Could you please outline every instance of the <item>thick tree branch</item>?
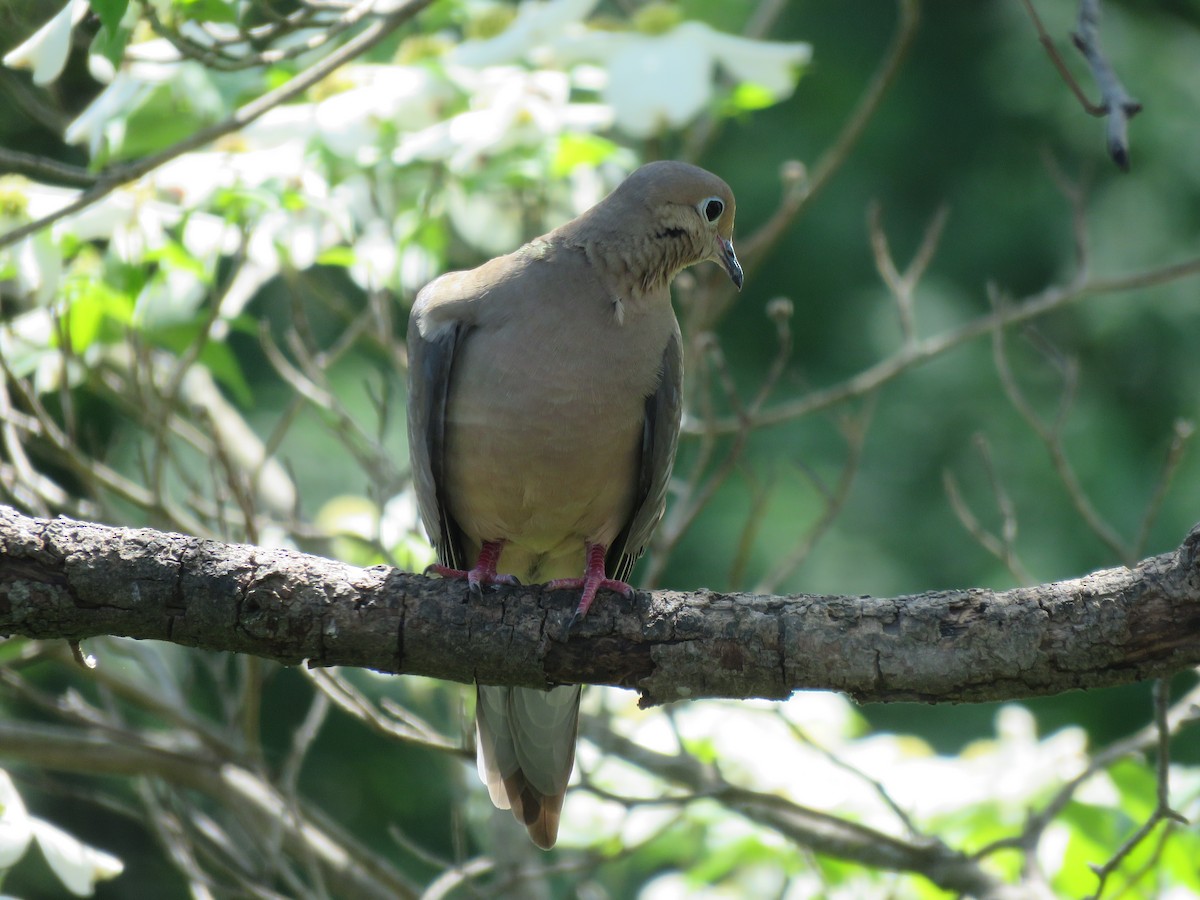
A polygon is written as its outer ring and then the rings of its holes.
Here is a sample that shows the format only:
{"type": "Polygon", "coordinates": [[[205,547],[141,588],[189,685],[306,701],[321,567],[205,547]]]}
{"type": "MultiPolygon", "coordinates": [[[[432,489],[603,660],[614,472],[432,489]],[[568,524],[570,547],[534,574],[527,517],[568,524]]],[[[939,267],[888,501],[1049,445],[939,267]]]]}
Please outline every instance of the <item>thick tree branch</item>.
{"type": "Polygon", "coordinates": [[[533,685],[562,682],[617,685],[640,691],[643,705],[699,697],[785,697],[797,689],[845,690],[860,701],[918,700],[929,702],[996,700],[1138,681],[1200,665],[1200,526],[1177,549],[1127,568],[1105,570],[1077,579],[1004,592],[979,589],[933,592],[896,598],[659,592],[638,594],[632,604],[609,593],[567,641],[562,636],[576,598],[570,593],[523,586],[472,598],[464,586],[379,567],[363,569],[305,554],[222,543],[174,534],[28,517],[0,506],[0,632],[39,638],[81,639],[107,633],[323,666],[347,665],[468,682],[533,685]]]}

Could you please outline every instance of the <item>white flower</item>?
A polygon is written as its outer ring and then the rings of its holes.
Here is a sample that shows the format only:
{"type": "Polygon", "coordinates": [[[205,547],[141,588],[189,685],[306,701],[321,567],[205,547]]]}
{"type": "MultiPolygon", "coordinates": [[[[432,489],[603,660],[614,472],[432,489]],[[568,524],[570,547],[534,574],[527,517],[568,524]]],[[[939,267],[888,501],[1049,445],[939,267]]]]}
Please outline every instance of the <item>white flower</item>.
{"type": "Polygon", "coordinates": [[[480,67],[506,63],[525,57],[536,48],[556,40],[569,26],[581,22],[597,4],[598,0],[549,0],[549,2],[525,2],[518,6],[516,16],[502,33],[486,40],[469,40],[462,43],[451,52],[449,61],[465,66],[480,67]]]}
{"type": "Polygon", "coordinates": [[[58,245],[47,231],[43,230],[21,240],[9,250],[0,251],[0,260],[10,252],[15,263],[16,285],[21,293],[32,297],[35,304],[42,306],[48,304],[58,294],[63,268],[63,259],[58,245]]]}
{"type": "Polygon", "coordinates": [[[333,152],[366,166],[377,161],[381,128],[384,123],[392,124],[399,130],[411,132],[432,124],[439,119],[442,105],[450,98],[452,90],[444,80],[437,78],[426,68],[414,66],[358,65],[340,72],[338,76],[352,85],[349,89],[333,95],[316,104],[314,119],[319,136],[333,152]]]}
{"type": "Polygon", "coordinates": [[[795,87],[796,69],[810,62],[812,49],[810,44],[803,42],[774,42],[755,40],[718,32],[701,23],[691,22],[680,26],[676,31],[699,32],[696,39],[705,43],[714,60],[739,82],[753,84],[766,89],[775,100],[787,99],[795,87]]]}
{"type": "Polygon", "coordinates": [[[592,66],[577,66],[574,82],[583,89],[601,89],[603,98],[613,109],[617,126],[632,136],[643,137],[688,124],[711,103],[718,69],[726,71],[737,84],[758,86],[772,102],[787,98],[794,87],[797,70],[811,59],[811,45],[800,42],[785,43],[761,41],[718,32],[702,22],[687,21],[659,35],[587,29],[582,22],[596,5],[595,0],[555,0],[551,2],[521,4],[515,19],[504,32],[485,41],[466,41],[448,56],[451,65],[482,67],[524,60],[540,65],[596,63],[592,66]]]}
{"type": "Polygon", "coordinates": [[[0,769],[0,871],[7,870],[23,856],[32,840],[36,839],[49,867],[69,891],[76,896],[92,896],[96,881],[114,878],[124,870],[120,859],[82,843],[74,837],[56,826],[28,814],[25,805],[7,773],[0,769]]]}
{"type": "Polygon", "coordinates": [[[24,855],[32,838],[31,819],[20,796],[7,773],[0,769],[0,872],[9,869],[24,855]]]}
{"type": "Polygon", "coordinates": [[[470,190],[455,182],[448,185],[446,200],[448,215],[455,229],[461,237],[474,247],[491,256],[510,252],[522,243],[523,230],[519,206],[513,203],[510,191],[485,191],[482,186],[472,186],[470,190]]]}
{"type": "MultiPolygon", "coordinates": [[[[797,70],[811,59],[811,45],[800,42],[786,43],[759,41],[721,33],[700,22],[688,21],[661,35],[595,32],[559,44],[557,49],[568,59],[598,62],[609,75],[601,96],[613,109],[617,126],[636,137],[650,136],[666,128],[681,128],[702,112],[712,100],[717,69],[723,69],[739,84],[751,84],[765,90],[773,102],[787,98],[794,87],[797,70]]],[[[594,82],[595,70],[587,69],[589,83],[594,82]]]]}
{"type": "Polygon", "coordinates": [[[86,14],[89,8],[87,0],[69,0],[66,6],[45,25],[24,42],[3,57],[4,64],[13,68],[26,68],[32,70],[34,83],[42,87],[55,81],[62,72],[69,54],[71,36],[74,26],[78,24],[86,14]]]}
{"type": "Polygon", "coordinates": [[[32,822],[33,834],[49,866],[68,890],[74,895],[84,897],[93,895],[96,881],[114,879],[123,872],[123,863],[117,857],[82,843],[68,833],[49,823],[35,818],[32,822]]]}
{"type": "Polygon", "coordinates": [[[322,180],[314,173],[308,161],[303,137],[292,134],[293,140],[263,148],[247,149],[237,152],[230,150],[197,151],[173,159],[149,175],[144,181],[161,193],[176,198],[183,208],[193,208],[203,204],[218,191],[236,187],[253,189],[272,182],[316,187],[322,193],[326,192],[322,180]]]}
{"type": "MultiPolygon", "coordinates": [[[[136,44],[137,61],[126,63],[113,75],[110,64],[98,62],[104,57],[90,56],[90,67],[93,75],[110,83],[66,129],[63,137],[69,144],[88,144],[89,152],[94,158],[105,147],[119,147],[124,140],[125,124],[130,109],[134,108],[156,86],[177,77],[180,71],[180,54],[165,38],[136,44]]],[[[203,69],[199,63],[191,63],[196,67],[203,69]]]]}
{"type": "Polygon", "coordinates": [[[663,37],[629,35],[613,45],[614,51],[607,61],[609,80],[602,93],[603,98],[612,106],[618,126],[630,135],[643,137],[683,126],[702,112],[712,96],[712,57],[681,26],[663,37]]]}
{"type": "Polygon", "coordinates": [[[474,108],[404,137],[392,156],[396,165],[406,165],[415,161],[445,161],[452,172],[461,173],[477,169],[481,159],[517,146],[540,146],[548,137],[566,130],[592,131],[605,127],[612,121],[607,110],[595,104],[574,104],[569,102],[570,84],[566,73],[551,71],[527,71],[514,67],[491,67],[478,72],[459,68],[451,74],[471,91],[474,108]]]}
{"type": "Polygon", "coordinates": [[[390,285],[396,273],[398,262],[398,255],[396,241],[390,229],[383,220],[376,218],[366,223],[363,232],[354,245],[355,261],[350,267],[349,274],[357,284],[367,290],[383,290],[390,285]]]}
{"type": "Polygon", "coordinates": [[[412,295],[438,275],[439,260],[437,256],[418,243],[410,242],[405,245],[399,255],[398,272],[400,289],[406,294],[412,295]]]}

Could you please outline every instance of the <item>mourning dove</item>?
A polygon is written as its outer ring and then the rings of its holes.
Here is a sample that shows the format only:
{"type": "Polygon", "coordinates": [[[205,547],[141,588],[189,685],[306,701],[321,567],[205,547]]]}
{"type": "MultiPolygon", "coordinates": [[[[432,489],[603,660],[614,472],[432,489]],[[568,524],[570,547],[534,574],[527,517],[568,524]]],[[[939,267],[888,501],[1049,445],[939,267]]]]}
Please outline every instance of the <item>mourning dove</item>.
{"type": "MultiPolygon", "coordinates": [[[[645,164],[588,212],[515,251],[468,271],[444,274],[419,291],[408,330],[410,455],[421,515],[441,564],[430,568],[444,577],[465,578],[476,593],[485,585],[542,582],[583,591],[572,623],[584,615],[601,587],[633,596],[626,579],[661,518],[680,425],[682,361],[680,330],[670,303],[670,281],[686,266],[709,259],[718,262],[740,290],[743,275],[731,242],[736,203],[726,182],[699,167],[670,161],[645,164]]],[[[510,808],[537,845],[548,850],[555,843],[562,804],[573,766],[581,688],[571,684],[548,690],[479,686],[476,720],[479,771],[497,808],[510,808]]]]}

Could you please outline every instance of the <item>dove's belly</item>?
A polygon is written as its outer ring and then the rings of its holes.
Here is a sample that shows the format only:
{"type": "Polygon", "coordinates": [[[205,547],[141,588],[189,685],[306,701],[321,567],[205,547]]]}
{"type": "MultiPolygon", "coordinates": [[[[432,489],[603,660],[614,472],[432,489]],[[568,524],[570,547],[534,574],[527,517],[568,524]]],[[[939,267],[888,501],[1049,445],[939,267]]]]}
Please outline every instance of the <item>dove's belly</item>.
{"type": "Polygon", "coordinates": [[[523,343],[522,351],[513,355],[511,335],[472,335],[457,359],[447,414],[446,455],[446,494],[450,513],[473,545],[466,554],[470,558],[483,541],[506,540],[500,569],[529,582],[580,574],[586,542],[610,546],[632,515],[639,479],[646,399],[657,387],[662,350],[671,332],[663,328],[663,336],[642,334],[616,351],[599,352],[598,342],[583,335],[559,335],[523,343]],[[509,348],[506,357],[495,355],[493,344],[509,348]]]}

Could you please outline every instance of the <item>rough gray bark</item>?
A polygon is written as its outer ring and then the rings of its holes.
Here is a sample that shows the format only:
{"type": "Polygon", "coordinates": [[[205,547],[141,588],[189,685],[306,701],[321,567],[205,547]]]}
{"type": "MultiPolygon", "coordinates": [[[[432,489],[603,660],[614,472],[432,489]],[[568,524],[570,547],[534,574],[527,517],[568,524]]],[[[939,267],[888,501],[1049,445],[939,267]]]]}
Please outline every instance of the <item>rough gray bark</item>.
{"type": "Polygon", "coordinates": [[[382,567],[363,569],[301,553],[233,545],[168,533],[28,517],[0,506],[0,632],[39,638],[81,639],[105,633],[252,654],[291,664],[347,665],[468,682],[531,685],[572,682],[615,685],[639,690],[643,705],[699,697],[782,698],[799,689],[843,690],[861,701],[914,700],[940,702],[996,700],[1131,682],[1177,672],[1200,664],[1200,526],[1173,552],[1073,580],[1001,592],[973,589],[888,598],[799,595],[783,597],[716,593],[640,592],[632,602],[607,592],[566,641],[562,635],[576,600],[570,591],[547,592],[536,586],[489,591],[474,599],[464,586],[382,567]]]}

